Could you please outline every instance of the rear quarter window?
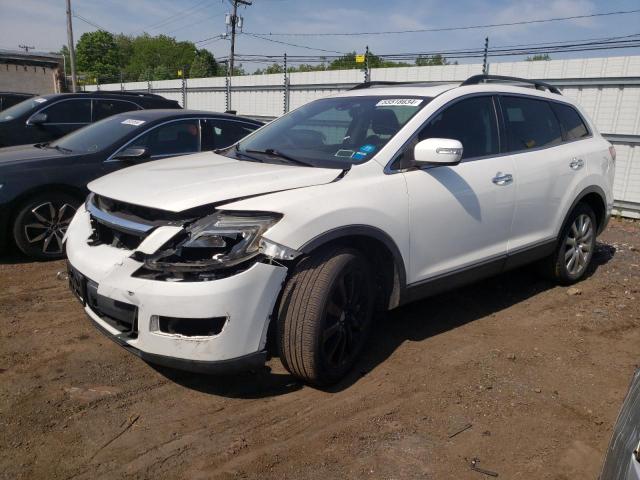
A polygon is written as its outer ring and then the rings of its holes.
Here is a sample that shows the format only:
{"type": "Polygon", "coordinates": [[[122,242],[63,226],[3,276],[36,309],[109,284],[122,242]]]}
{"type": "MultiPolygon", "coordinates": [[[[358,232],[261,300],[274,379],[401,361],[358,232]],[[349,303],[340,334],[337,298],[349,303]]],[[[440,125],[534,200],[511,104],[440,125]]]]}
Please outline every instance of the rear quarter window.
{"type": "Polygon", "coordinates": [[[561,127],[566,140],[570,141],[590,136],[589,131],[581,117],[574,107],[568,105],[556,103],[552,103],[552,107],[560,122],[561,127]]]}
{"type": "Polygon", "coordinates": [[[522,97],[502,96],[501,102],[507,134],[507,143],[509,151],[520,151],[555,145],[562,142],[562,134],[560,125],[548,101],[522,97]]]}

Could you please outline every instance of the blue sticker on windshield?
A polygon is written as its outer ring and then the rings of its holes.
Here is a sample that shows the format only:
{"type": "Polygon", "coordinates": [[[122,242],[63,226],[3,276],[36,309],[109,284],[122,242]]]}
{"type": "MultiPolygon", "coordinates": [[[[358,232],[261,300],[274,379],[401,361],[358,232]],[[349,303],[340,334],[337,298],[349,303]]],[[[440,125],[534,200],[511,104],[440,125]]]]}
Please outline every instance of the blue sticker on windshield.
{"type": "Polygon", "coordinates": [[[370,153],[374,152],[376,149],[375,145],[370,144],[366,144],[362,146],[359,149],[361,152],[370,153]]]}
{"type": "Polygon", "coordinates": [[[360,151],[359,152],[355,152],[351,157],[352,159],[359,160],[366,158],[367,154],[367,153],[360,151]]]}

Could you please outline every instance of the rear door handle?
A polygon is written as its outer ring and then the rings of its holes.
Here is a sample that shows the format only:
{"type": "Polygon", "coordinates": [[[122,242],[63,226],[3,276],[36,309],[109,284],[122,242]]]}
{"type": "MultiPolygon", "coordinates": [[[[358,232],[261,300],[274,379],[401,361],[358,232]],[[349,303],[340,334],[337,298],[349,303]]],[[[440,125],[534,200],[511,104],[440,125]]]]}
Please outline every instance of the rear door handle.
{"type": "Polygon", "coordinates": [[[513,178],[512,174],[507,174],[509,173],[504,174],[500,172],[498,172],[494,178],[492,180],[494,184],[501,186],[507,185],[513,182],[513,178]]]}
{"type": "Polygon", "coordinates": [[[578,170],[584,167],[584,162],[582,159],[578,158],[573,158],[569,165],[571,169],[576,170],[578,170]]]}

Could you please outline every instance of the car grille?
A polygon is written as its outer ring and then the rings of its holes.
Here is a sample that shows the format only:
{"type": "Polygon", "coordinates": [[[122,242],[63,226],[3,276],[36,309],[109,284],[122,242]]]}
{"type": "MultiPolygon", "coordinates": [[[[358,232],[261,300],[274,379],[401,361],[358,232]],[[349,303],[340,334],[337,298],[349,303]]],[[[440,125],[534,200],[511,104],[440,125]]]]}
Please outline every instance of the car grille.
{"type": "Polygon", "coordinates": [[[143,217],[144,214],[151,215],[155,213],[152,209],[144,209],[144,207],[117,202],[97,195],[91,195],[87,202],[87,209],[90,215],[92,234],[89,240],[89,245],[99,245],[104,244],[119,248],[130,250],[135,250],[149,233],[160,223],[143,217]]]}
{"type": "Polygon", "coordinates": [[[140,244],[144,237],[118,230],[118,229],[104,224],[92,217],[92,225],[93,233],[90,239],[92,245],[106,244],[117,248],[121,248],[129,250],[135,250],[140,244]]]}
{"type": "Polygon", "coordinates": [[[130,250],[135,250],[140,244],[156,227],[170,225],[183,225],[212,212],[213,208],[207,205],[182,212],[173,212],[140,206],[114,200],[92,193],[87,200],[86,206],[90,216],[93,232],[89,240],[90,245],[97,245],[104,244],[119,248],[130,250]]]}

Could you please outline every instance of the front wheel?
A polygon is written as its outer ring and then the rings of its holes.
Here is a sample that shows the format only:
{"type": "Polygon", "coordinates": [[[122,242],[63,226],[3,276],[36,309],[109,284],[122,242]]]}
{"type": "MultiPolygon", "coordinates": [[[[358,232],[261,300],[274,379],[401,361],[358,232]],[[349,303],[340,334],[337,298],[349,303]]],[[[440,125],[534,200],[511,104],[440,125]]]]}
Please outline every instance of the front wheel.
{"type": "Polygon", "coordinates": [[[61,192],[52,192],[35,196],[23,203],[19,208],[13,226],[13,237],[18,248],[27,256],[43,260],[64,258],[64,252],[62,240],[68,226],[71,221],[80,202],[74,196],[61,192]]]}
{"type": "Polygon", "coordinates": [[[592,260],[596,245],[596,231],[597,227],[596,218],[592,208],[588,204],[581,203],[573,210],[560,234],[555,252],[547,261],[547,269],[552,279],[563,285],[570,285],[583,279],[592,260]]]}
{"type": "Polygon", "coordinates": [[[283,292],[278,314],[278,347],[280,358],[285,368],[298,377],[314,385],[324,386],[337,382],[351,369],[361,352],[369,332],[373,317],[374,291],[371,272],[368,263],[358,251],[346,248],[334,248],[324,250],[302,261],[295,269],[283,292]]]}

